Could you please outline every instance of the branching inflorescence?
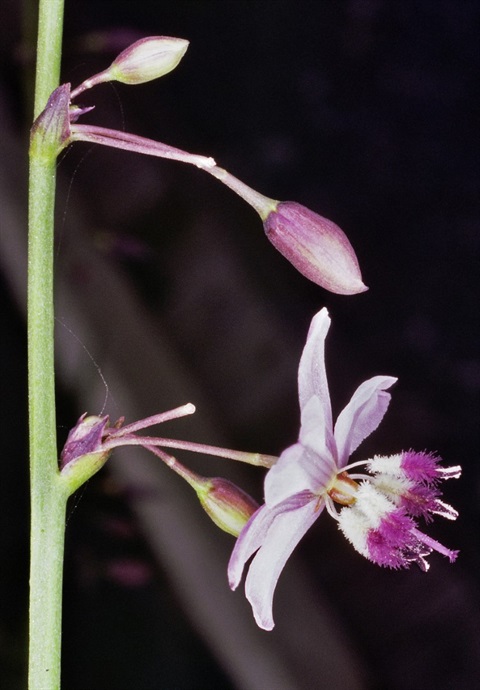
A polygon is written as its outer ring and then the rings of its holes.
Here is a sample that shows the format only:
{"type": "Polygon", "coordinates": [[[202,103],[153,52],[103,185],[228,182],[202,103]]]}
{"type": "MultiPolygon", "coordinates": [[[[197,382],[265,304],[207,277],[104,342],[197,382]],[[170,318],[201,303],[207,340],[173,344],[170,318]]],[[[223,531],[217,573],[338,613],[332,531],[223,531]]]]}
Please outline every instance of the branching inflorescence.
{"type": "MultiPolygon", "coordinates": [[[[350,457],[380,423],[391,401],[389,390],[397,380],[390,376],[375,376],[360,385],[334,424],[325,367],[324,346],[331,319],[324,308],[313,319],[300,362],[298,377],[301,421],[298,440],[278,457],[221,448],[138,433],[155,425],[194,413],[191,403],[125,426],[122,419],[110,427],[108,417],[83,415],[71,431],[60,458],[59,477],[66,493],[70,494],[103,466],[116,446],[139,445],[156,456],[191,485],[208,515],[220,528],[238,537],[227,569],[231,589],[237,588],[249,559],[253,556],[246,579],[246,592],[259,627],[273,629],[272,605],[274,590],[284,565],[301,538],[326,509],[357,551],[375,564],[395,569],[417,564],[424,572],[428,569],[427,557],[435,550],[453,562],[458,554],[421,532],[417,520],[430,521],[435,514],[454,520],[458,513],[440,499],[440,481],[461,476],[460,466],[442,468],[437,455],[409,450],[387,457],[376,456],[366,460],[350,462],[350,457]],[[262,506],[227,479],[202,477],[188,469],[164,449],[173,449],[208,454],[267,468],[262,506]]],[[[76,99],[94,86],[113,80],[135,85],[164,75],[176,67],[189,45],[185,39],[153,37],[140,40],[121,53],[109,68],[91,77],[72,91],[68,83],[57,88],[32,127],[31,150],[34,155],[57,156],[65,147],[80,141],[103,145],[191,164],[217,178],[238,194],[259,213],[268,239],[305,277],[335,293],[349,295],[365,291],[356,255],[345,233],[336,224],[295,202],[279,202],[256,192],[222,168],[210,157],[185,152],[172,146],[132,134],[77,122],[92,106],[77,106],[76,99]]]]}

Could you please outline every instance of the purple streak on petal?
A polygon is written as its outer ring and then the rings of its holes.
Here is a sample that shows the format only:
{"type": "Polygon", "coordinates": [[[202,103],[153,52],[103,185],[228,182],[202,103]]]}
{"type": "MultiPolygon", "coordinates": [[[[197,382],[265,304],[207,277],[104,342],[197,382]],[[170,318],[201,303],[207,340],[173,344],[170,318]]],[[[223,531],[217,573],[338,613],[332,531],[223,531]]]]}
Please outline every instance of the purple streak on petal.
{"type": "Polygon", "coordinates": [[[313,317],[300,362],[298,376],[300,409],[302,410],[314,394],[322,402],[324,423],[329,430],[333,429],[330,399],[325,367],[324,343],[331,322],[327,310],[324,308],[313,317]]]}
{"type": "Polygon", "coordinates": [[[340,469],[347,464],[350,456],[365,438],[371,434],[379,425],[388,407],[391,398],[390,394],[384,391],[396,382],[397,378],[386,376],[376,376],[366,381],[359,386],[348,404],[340,414],[337,420],[334,433],[338,451],[338,465],[340,469]]]}
{"type": "Polygon", "coordinates": [[[279,511],[268,531],[268,535],[263,544],[251,563],[246,581],[246,595],[252,606],[255,619],[259,627],[266,630],[271,630],[274,626],[272,611],[273,595],[279,577],[290,555],[302,537],[319,516],[324,508],[324,503],[317,508],[317,502],[310,500],[303,506],[289,512],[279,511]]]}

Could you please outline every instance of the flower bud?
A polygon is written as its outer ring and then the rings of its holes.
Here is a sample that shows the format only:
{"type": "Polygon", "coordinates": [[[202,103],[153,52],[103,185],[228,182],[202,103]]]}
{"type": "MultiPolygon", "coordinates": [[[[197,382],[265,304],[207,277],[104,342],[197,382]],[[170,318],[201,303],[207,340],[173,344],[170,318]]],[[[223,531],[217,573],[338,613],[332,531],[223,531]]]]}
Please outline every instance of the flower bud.
{"type": "Polygon", "coordinates": [[[363,284],[356,255],[346,235],[336,224],[295,202],[282,202],[266,197],[248,186],[225,170],[215,165],[204,169],[235,192],[256,210],[262,220],[267,237],[281,254],[303,275],[317,284],[332,292],[346,295],[359,293],[369,289],[363,284]]]}
{"type": "Polygon", "coordinates": [[[137,41],[121,52],[108,68],[84,81],[81,85],[74,89],[71,95],[72,99],[76,98],[80,93],[99,84],[112,81],[117,81],[131,85],[141,84],[163,76],[173,70],[179,63],[188,48],[189,42],[184,39],[169,37],[147,37],[137,41]]]}
{"type": "Polygon", "coordinates": [[[205,479],[202,483],[198,481],[194,487],[203,508],[215,524],[224,531],[237,537],[250,518],[259,506],[247,493],[228,480],[221,478],[205,479]]]}
{"type": "Polygon", "coordinates": [[[70,431],[60,457],[60,465],[61,475],[68,487],[70,493],[72,493],[87,480],[103,467],[112,452],[103,448],[103,443],[105,436],[105,431],[109,420],[108,416],[102,417],[82,415],[78,421],[75,427],[70,431]]]}
{"type": "Polygon", "coordinates": [[[31,129],[30,144],[30,154],[38,157],[55,159],[60,152],[68,143],[70,135],[70,113],[69,109],[70,97],[70,84],[64,84],[55,89],[50,96],[44,109],[38,116],[34,122],[31,129]]]}
{"type": "Polygon", "coordinates": [[[363,292],[368,289],[363,283],[356,255],[346,235],[336,224],[295,202],[278,202],[275,210],[270,211],[264,222],[264,229],[268,238],[280,253],[308,279],[334,293],[347,295],[363,292]]]}
{"type": "Polygon", "coordinates": [[[149,37],[137,41],[120,53],[107,71],[111,79],[128,84],[138,84],[150,81],[160,77],[172,71],[179,63],[188,48],[189,42],[184,39],[169,37],[149,37]]]}

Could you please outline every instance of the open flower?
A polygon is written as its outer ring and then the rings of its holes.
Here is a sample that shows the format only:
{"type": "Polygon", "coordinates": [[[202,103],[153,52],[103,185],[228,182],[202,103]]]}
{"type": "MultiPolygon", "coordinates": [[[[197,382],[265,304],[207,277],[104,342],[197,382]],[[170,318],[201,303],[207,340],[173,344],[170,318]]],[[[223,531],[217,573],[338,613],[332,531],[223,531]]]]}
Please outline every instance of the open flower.
{"type": "Polygon", "coordinates": [[[324,362],[324,343],[330,324],[327,309],[322,309],[313,319],[301,359],[298,376],[301,425],[298,442],[284,451],[265,477],[265,504],[258,509],[244,528],[235,545],[228,568],[229,582],[232,590],[238,586],[247,560],[256,552],[246,579],[246,596],[252,605],[255,618],[261,628],[268,630],[273,628],[272,604],[275,587],[284,565],[299,541],[325,508],[339,523],[340,528],[358,551],[377,564],[393,567],[406,567],[415,560],[425,571],[425,557],[434,549],[454,560],[455,554],[417,530],[415,516],[439,513],[451,518],[457,517],[455,511],[439,500],[437,486],[439,479],[459,476],[460,468],[440,469],[432,455],[408,453],[397,456],[348,465],[349,457],[366,437],[377,428],[387,409],[391,396],[387,391],[397,379],[387,376],[375,376],[360,385],[334,425],[324,362]],[[365,463],[374,476],[363,474],[349,475],[347,470],[365,463]],[[333,502],[343,506],[339,514],[333,502]]]}

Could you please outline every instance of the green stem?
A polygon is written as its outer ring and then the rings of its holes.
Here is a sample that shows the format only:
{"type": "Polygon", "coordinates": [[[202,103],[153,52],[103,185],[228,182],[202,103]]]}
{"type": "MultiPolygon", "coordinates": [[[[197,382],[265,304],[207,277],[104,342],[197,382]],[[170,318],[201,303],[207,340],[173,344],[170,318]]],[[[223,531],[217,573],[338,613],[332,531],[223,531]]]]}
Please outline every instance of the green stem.
{"type": "MultiPolygon", "coordinates": [[[[65,514],[67,494],[58,474],[56,437],[54,374],[53,241],[56,155],[37,146],[32,148],[29,181],[28,307],[28,355],[31,493],[31,533],[29,690],[54,690],[60,687],[61,609],[65,514]]],[[[50,94],[58,85],[59,79],[63,17],[63,0],[40,0],[35,99],[35,116],[43,109],[50,94]]]]}
{"type": "Polygon", "coordinates": [[[39,0],[39,7],[36,70],[34,118],[42,111],[52,91],[59,85],[60,74],[64,5],[64,0],[39,0]]]}

